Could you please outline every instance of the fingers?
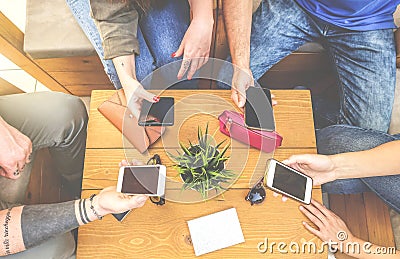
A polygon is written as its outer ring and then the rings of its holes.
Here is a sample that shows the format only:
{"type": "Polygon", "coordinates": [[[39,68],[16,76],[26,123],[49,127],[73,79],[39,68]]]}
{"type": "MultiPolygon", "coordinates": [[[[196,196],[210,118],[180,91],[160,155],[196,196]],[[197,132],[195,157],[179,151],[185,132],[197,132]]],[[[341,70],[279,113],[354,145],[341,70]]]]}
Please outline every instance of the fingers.
{"type": "Polygon", "coordinates": [[[205,57],[195,58],[197,59],[192,59],[192,63],[190,69],[188,73],[188,79],[191,80],[196,72],[197,71],[205,64],[207,63],[209,58],[208,53],[205,57]],[[197,64],[196,66],[194,62],[197,62],[197,64]]]}
{"type": "Polygon", "coordinates": [[[131,196],[129,201],[129,205],[130,209],[139,208],[143,206],[147,200],[148,197],[144,195],[138,195],[134,196],[131,196]]]}
{"type": "Polygon", "coordinates": [[[150,102],[154,103],[159,101],[159,97],[154,94],[149,92],[143,88],[143,86],[136,88],[135,94],[136,96],[142,99],[144,99],[150,102]]]}
{"type": "MultiPolygon", "coordinates": [[[[281,198],[282,202],[285,202],[289,199],[284,195],[283,194],[281,198]]],[[[278,197],[281,195],[278,193],[273,191],[273,195],[274,197],[278,197]]]]}
{"type": "Polygon", "coordinates": [[[303,206],[314,215],[322,222],[325,222],[326,220],[326,215],[323,213],[316,207],[312,204],[308,205],[303,206]]]}
{"type": "Polygon", "coordinates": [[[179,80],[183,78],[184,74],[185,75],[189,68],[191,63],[191,60],[187,58],[184,58],[182,61],[181,67],[178,73],[177,77],[179,80]]]}
{"type": "Polygon", "coordinates": [[[184,52],[184,46],[183,42],[182,42],[179,47],[177,51],[173,53],[172,53],[171,57],[173,58],[182,56],[184,52]]]}
{"type": "Polygon", "coordinates": [[[6,171],[2,168],[0,166],[0,176],[5,177],[7,177],[7,175],[6,171]]]}
{"type": "Polygon", "coordinates": [[[246,94],[244,90],[243,92],[239,92],[238,95],[238,106],[239,108],[243,108],[245,104],[246,100],[246,94]]]}
{"type": "Polygon", "coordinates": [[[187,75],[188,80],[191,80],[193,76],[197,70],[199,66],[199,59],[197,58],[191,60],[191,65],[187,75]]]}
{"type": "Polygon", "coordinates": [[[208,55],[204,57],[199,59],[199,64],[197,69],[199,69],[208,62],[209,58],[209,54],[206,54],[208,55]]]}
{"type": "Polygon", "coordinates": [[[130,164],[127,160],[123,160],[119,163],[119,167],[133,165],[133,166],[144,165],[144,163],[142,161],[134,159],[134,161],[133,159],[131,163],[130,164]]]}
{"type": "Polygon", "coordinates": [[[23,145],[25,153],[26,157],[25,155],[25,161],[23,162],[27,163],[30,163],[30,157],[32,153],[32,142],[27,136],[23,135],[22,140],[24,143],[23,145]]]}
{"type": "Polygon", "coordinates": [[[144,163],[142,161],[138,160],[132,160],[132,163],[131,164],[135,166],[138,165],[144,165],[144,163]]]}
{"type": "Polygon", "coordinates": [[[238,92],[234,89],[232,87],[231,93],[231,97],[232,101],[236,104],[235,105],[239,107],[239,101],[238,92]]]}
{"type": "Polygon", "coordinates": [[[276,98],[274,94],[271,94],[271,98],[272,102],[271,105],[274,106],[278,104],[278,102],[274,99],[276,98]]]}
{"type": "Polygon", "coordinates": [[[246,100],[246,96],[245,91],[240,90],[238,89],[232,88],[231,91],[231,98],[236,105],[240,108],[243,108],[245,104],[246,100]]]}
{"type": "Polygon", "coordinates": [[[321,239],[322,239],[321,232],[317,230],[312,227],[306,222],[302,222],[305,228],[310,232],[321,239]]]}
{"type": "Polygon", "coordinates": [[[288,158],[290,159],[285,160],[287,163],[287,165],[298,164],[308,164],[312,163],[313,155],[305,154],[303,155],[294,155],[290,157],[288,158]]]}
{"type": "Polygon", "coordinates": [[[311,204],[317,208],[325,217],[327,217],[331,215],[331,211],[324,206],[320,203],[313,199],[311,199],[311,204]]]}
{"type": "Polygon", "coordinates": [[[30,157],[32,153],[33,149],[32,148],[32,142],[29,137],[28,137],[15,128],[10,125],[8,125],[9,129],[13,136],[15,141],[22,150],[25,156],[24,159],[24,164],[26,163],[30,163],[30,157]]]}
{"type": "Polygon", "coordinates": [[[320,218],[314,214],[315,210],[312,210],[312,206],[300,206],[299,208],[302,213],[320,229],[324,226],[324,225],[320,218]]]}
{"type": "Polygon", "coordinates": [[[121,160],[123,161],[119,162],[119,167],[125,166],[129,166],[129,164],[127,160],[121,160]]]}

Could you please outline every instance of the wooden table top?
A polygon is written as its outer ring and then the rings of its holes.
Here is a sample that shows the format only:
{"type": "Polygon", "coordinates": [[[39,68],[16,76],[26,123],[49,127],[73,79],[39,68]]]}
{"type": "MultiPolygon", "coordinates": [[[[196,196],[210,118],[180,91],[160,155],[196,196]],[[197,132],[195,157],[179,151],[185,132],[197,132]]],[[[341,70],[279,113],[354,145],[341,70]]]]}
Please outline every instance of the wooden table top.
{"type": "MultiPolygon", "coordinates": [[[[188,204],[168,201],[165,206],[157,206],[148,201],[145,206],[130,213],[124,221],[120,223],[111,216],[106,216],[103,220],[94,222],[79,228],[79,233],[77,253],[78,258],[94,257],[99,258],[167,258],[195,257],[187,224],[189,220],[234,207],[237,211],[245,239],[244,243],[201,256],[207,258],[233,258],[251,258],[267,256],[257,251],[257,244],[268,238],[268,242],[286,242],[288,251],[290,242],[297,242],[300,246],[305,242],[314,241],[318,250],[321,241],[305,230],[301,223],[305,219],[298,209],[299,203],[290,200],[283,204],[279,198],[274,198],[271,191],[267,190],[267,199],[260,205],[251,206],[244,198],[253,182],[265,172],[265,160],[273,156],[276,160],[283,160],[293,154],[316,153],[315,138],[310,95],[309,91],[297,90],[274,90],[278,104],[274,109],[277,131],[284,137],[282,145],[274,154],[267,154],[234,141],[230,143],[232,147],[228,153],[232,156],[227,165],[228,169],[238,172],[239,177],[228,191],[207,201],[188,204]]],[[[216,142],[228,138],[219,132],[217,116],[224,110],[236,109],[230,100],[230,91],[222,90],[170,90],[162,92],[162,96],[173,96],[175,100],[175,123],[173,127],[168,128],[162,139],[155,143],[143,156],[124,141],[121,133],[97,111],[97,107],[115,92],[111,90],[92,91],[90,107],[82,197],[87,197],[105,187],[116,185],[118,172],[118,163],[124,158],[145,160],[154,153],[160,154],[162,161],[167,167],[167,175],[171,177],[177,174],[172,167],[173,163],[165,151],[178,150],[178,141],[197,140],[197,124],[203,128],[209,123],[209,132],[215,133],[216,142]]],[[[307,258],[326,258],[327,254],[303,253],[294,254],[289,251],[288,256],[307,258]]],[[[272,253],[268,250],[267,255],[273,258],[280,258],[284,255],[278,252],[275,246],[272,253]]],[[[317,186],[313,190],[313,198],[321,201],[321,189],[317,186]]]]}

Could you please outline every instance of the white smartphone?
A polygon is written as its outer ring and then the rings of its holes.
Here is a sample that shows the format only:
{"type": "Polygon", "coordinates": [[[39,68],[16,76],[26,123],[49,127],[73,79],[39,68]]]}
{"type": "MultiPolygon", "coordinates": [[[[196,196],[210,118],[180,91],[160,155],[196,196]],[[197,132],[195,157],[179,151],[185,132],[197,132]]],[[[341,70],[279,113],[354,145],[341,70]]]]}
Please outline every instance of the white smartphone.
{"type": "Polygon", "coordinates": [[[124,166],[120,168],[119,173],[117,187],[117,192],[134,195],[139,194],[143,194],[149,196],[162,196],[165,194],[166,172],[166,167],[163,165],[144,165],[142,166],[124,166]]]}
{"type": "Polygon", "coordinates": [[[313,183],[312,178],[274,159],[270,159],[269,162],[267,176],[267,187],[273,190],[282,194],[305,204],[310,204],[311,200],[313,183]]]}

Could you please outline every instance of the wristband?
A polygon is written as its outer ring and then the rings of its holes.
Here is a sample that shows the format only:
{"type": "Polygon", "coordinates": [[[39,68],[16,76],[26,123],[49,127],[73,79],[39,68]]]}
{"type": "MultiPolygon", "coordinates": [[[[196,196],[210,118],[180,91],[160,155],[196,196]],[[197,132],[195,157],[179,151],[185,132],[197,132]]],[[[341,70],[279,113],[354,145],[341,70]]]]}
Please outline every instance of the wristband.
{"type": "Polygon", "coordinates": [[[90,201],[90,208],[95,216],[100,220],[102,220],[103,216],[100,216],[95,210],[93,204],[93,198],[97,195],[93,194],[92,194],[89,199],[90,201]]]}

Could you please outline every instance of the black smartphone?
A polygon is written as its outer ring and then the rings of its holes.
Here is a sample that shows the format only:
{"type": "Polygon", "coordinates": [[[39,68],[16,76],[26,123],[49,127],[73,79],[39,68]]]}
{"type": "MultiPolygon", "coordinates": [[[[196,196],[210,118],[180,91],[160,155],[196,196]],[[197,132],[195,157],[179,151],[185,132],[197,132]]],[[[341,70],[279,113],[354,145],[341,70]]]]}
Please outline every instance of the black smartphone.
{"type": "Polygon", "coordinates": [[[174,126],[174,97],[160,97],[159,102],[155,103],[150,102],[144,99],[142,103],[141,111],[138,122],[139,126],[174,126]]]}
{"type": "Polygon", "coordinates": [[[270,90],[266,88],[249,87],[246,92],[246,101],[245,105],[244,110],[245,123],[248,128],[261,130],[274,131],[275,129],[275,125],[272,107],[272,103],[270,90]]]}
{"type": "Polygon", "coordinates": [[[127,215],[132,211],[130,210],[126,211],[122,213],[114,214],[111,215],[115,218],[120,222],[124,220],[127,215]]]}

